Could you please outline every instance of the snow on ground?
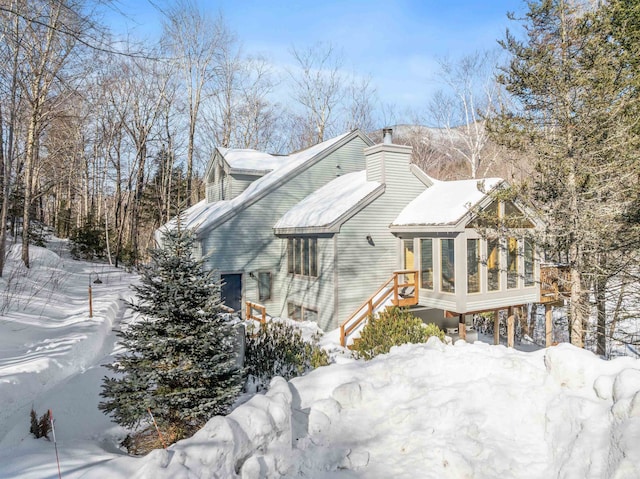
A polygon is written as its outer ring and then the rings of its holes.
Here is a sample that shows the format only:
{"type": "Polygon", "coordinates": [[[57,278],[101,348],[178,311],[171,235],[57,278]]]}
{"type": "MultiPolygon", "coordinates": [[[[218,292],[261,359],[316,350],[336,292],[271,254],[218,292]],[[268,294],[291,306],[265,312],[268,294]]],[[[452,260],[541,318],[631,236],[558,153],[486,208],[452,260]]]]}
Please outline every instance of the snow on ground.
{"type": "MultiPolygon", "coordinates": [[[[226,417],[214,417],[195,436],[141,458],[129,457],[116,446],[126,433],[97,410],[101,380],[106,370],[99,365],[109,362],[117,346],[112,330],[131,317],[120,299],[132,296],[127,287],[134,277],[98,266],[104,284],[94,286],[94,319],[88,319],[86,297],[89,272],[94,272],[97,265],[61,259],[50,251],[37,249],[33,268],[18,282],[24,286],[13,290],[12,305],[1,308],[0,325],[0,478],[58,478],[53,442],[30,437],[28,415],[32,404],[39,413],[51,408],[56,419],[56,433],[63,478],[274,478],[278,477],[355,478],[632,478],[640,478],[640,361],[626,357],[605,362],[590,353],[565,344],[531,353],[481,343],[444,345],[433,339],[425,345],[404,345],[367,363],[341,354],[336,363],[289,382],[276,377],[266,395],[256,395],[226,417]]],[[[323,338],[323,345],[339,352],[334,331],[323,338]]],[[[9,281],[4,277],[0,286],[4,302],[9,281]]],[[[13,251],[11,263],[15,269],[20,251],[13,251]]],[[[315,330],[307,324],[305,335],[315,330]]]]}

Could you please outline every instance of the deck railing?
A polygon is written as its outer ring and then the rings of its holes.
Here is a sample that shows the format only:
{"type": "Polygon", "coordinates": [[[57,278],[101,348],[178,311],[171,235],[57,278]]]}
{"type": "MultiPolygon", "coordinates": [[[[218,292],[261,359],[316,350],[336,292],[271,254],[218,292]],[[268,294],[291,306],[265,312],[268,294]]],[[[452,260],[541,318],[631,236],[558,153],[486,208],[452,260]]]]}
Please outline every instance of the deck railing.
{"type": "Polygon", "coordinates": [[[366,301],[345,321],[340,326],[340,342],[342,346],[346,346],[347,337],[360,326],[372,315],[378,311],[381,306],[391,299],[391,305],[398,306],[408,306],[418,304],[418,272],[411,270],[395,271],[392,276],[366,301]]]}
{"type": "Polygon", "coordinates": [[[260,304],[254,303],[246,300],[246,320],[254,320],[259,322],[262,324],[266,323],[266,318],[267,316],[266,311],[266,307],[260,304]]]}
{"type": "Polygon", "coordinates": [[[540,267],[540,299],[541,303],[547,303],[560,301],[564,295],[570,294],[571,282],[570,272],[568,266],[553,264],[542,264],[540,267]]]}

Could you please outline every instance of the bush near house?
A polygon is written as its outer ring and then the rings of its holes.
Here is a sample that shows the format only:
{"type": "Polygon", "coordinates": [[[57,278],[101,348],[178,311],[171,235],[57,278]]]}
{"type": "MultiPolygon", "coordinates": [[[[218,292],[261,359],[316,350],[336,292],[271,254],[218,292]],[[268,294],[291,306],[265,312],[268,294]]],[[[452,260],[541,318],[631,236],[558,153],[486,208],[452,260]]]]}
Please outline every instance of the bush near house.
{"type": "Polygon", "coordinates": [[[250,326],[247,330],[245,357],[245,370],[247,374],[247,392],[254,392],[266,389],[273,377],[280,376],[287,380],[304,374],[310,370],[328,364],[328,353],[317,345],[319,336],[312,337],[311,341],[305,341],[300,330],[293,325],[285,322],[271,321],[256,327],[250,326]]]}
{"type": "Polygon", "coordinates": [[[392,307],[381,312],[378,316],[370,317],[367,323],[362,330],[360,338],[355,341],[353,349],[357,357],[369,360],[378,355],[386,353],[394,346],[409,343],[424,343],[432,336],[436,336],[443,342],[445,333],[434,324],[425,324],[418,318],[413,315],[405,308],[392,307]]]}

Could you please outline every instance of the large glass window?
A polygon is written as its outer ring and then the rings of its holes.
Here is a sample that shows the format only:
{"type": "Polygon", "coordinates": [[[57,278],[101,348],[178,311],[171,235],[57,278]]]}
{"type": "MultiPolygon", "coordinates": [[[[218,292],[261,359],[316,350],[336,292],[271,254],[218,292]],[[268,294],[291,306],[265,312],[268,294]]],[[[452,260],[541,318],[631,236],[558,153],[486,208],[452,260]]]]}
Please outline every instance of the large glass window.
{"type": "MultiPolygon", "coordinates": [[[[403,241],[404,247],[403,249],[404,253],[404,270],[414,270],[415,266],[414,259],[415,261],[414,248],[414,244],[413,239],[408,239],[403,241]]],[[[415,283],[415,279],[413,274],[406,275],[406,280],[411,283],[415,283]]]]}
{"type": "Polygon", "coordinates": [[[421,239],[420,243],[421,265],[421,287],[424,289],[428,289],[433,290],[433,239],[421,239]]]}
{"type": "Polygon", "coordinates": [[[454,239],[441,239],[440,243],[441,249],[441,291],[445,292],[454,293],[455,291],[455,264],[454,239]]]}
{"type": "Polygon", "coordinates": [[[479,252],[480,243],[480,239],[467,239],[467,293],[476,293],[480,292],[480,250],[479,252]]]}
{"type": "Polygon", "coordinates": [[[489,291],[500,291],[500,245],[498,239],[489,239],[487,242],[487,286],[489,291]]]}
{"type": "Polygon", "coordinates": [[[532,286],[535,284],[534,269],[534,247],[533,243],[529,240],[525,240],[524,245],[524,283],[525,287],[532,286]]]}
{"type": "Polygon", "coordinates": [[[289,274],[293,274],[316,277],[318,273],[317,246],[317,238],[302,237],[298,238],[289,238],[287,245],[288,249],[287,254],[287,259],[288,263],[287,270],[289,274]]]}
{"type": "Polygon", "coordinates": [[[522,211],[511,202],[509,201],[504,203],[504,211],[505,221],[508,227],[515,228],[533,228],[534,226],[532,222],[528,219],[526,217],[522,211]]]}
{"type": "Polygon", "coordinates": [[[518,239],[510,236],[507,240],[507,288],[509,289],[518,288],[518,239]]]}

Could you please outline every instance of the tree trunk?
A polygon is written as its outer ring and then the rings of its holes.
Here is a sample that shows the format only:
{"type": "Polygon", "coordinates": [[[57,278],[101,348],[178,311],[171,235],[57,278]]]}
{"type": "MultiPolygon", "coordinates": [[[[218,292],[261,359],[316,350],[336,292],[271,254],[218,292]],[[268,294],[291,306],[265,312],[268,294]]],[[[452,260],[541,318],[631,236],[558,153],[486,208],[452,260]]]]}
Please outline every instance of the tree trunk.
{"type": "Polygon", "coordinates": [[[595,280],[595,294],[597,310],[597,336],[596,343],[597,347],[596,351],[598,355],[605,357],[607,353],[606,350],[606,284],[607,282],[605,278],[600,277],[595,280]]]}

